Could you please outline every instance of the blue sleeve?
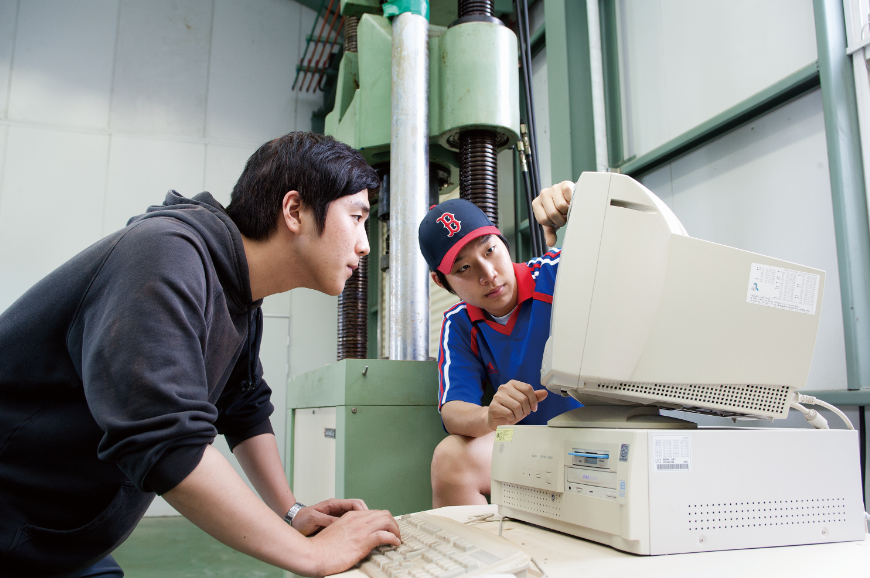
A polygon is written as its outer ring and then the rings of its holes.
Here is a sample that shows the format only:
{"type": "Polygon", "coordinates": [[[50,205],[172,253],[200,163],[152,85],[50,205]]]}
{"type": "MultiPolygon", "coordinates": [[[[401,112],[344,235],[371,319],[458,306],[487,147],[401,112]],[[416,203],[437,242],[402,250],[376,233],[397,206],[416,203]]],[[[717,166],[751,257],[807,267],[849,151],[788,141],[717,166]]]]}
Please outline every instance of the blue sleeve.
{"type": "Polygon", "coordinates": [[[472,349],[470,340],[471,326],[463,305],[445,312],[442,326],[438,360],[439,376],[439,411],[446,402],[457,400],[480,405],[484,394],[487,375],[484,366],[472,349]]]}
{"type": "Polygon", "coordinates": [[[543,255],[527,262],[527,264],[532,271],[532,275],[536,282],[536,291],[542,291],[549,294],[552,294],[558,269],[561,252],[560,248],[551,248],[543,255]]]}

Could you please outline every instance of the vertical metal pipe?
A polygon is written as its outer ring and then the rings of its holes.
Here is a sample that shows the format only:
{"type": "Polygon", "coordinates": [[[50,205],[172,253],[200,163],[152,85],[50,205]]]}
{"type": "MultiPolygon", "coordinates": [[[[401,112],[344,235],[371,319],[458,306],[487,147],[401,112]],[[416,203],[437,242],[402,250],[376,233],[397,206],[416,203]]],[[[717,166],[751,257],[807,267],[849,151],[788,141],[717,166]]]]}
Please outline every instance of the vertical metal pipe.
{"type": "Polygon", "coordinates": [[[848,389],[870,388],[870,228],[868,224],[867,200],[863,190],[864,180],[861,156],[853,72],[846,51],[843,3],[839,0],[814,0],[814,10],[820,77],[829,165],[842,304],[848,389]]]}
{"type": "Polygon", "coordinates": [[[598,1],[586,1],[589,42],[590,62],[590,72],[592,91],[593,125],[594,131],[596,166],[596,171],[605,171],[609,170],[608,157],[607,126],[605,100],[604,78],[599,9],[598,1]]]}
{"type": "Polygon", "coordinates": [[[418,227],[426,213],[429,193],[428,56],[428,20],[421,16],[407,12],[394,17],[392,25],[392,55],[390,185],[391,192],[390,207],[390,358],[394,360],[424,360],[428,359],[429,315],[428,267],[419,250],[417,238],[418,227]]]}

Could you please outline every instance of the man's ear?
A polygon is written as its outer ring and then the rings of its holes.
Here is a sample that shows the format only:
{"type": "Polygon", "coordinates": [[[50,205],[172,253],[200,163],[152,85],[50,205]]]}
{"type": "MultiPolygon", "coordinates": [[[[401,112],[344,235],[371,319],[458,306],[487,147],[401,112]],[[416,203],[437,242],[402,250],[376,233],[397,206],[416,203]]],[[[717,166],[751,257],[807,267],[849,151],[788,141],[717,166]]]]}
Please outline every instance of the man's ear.
{"type": "Polygon", "coordinates": [[[302,202],[299,192],[292,190],[286,193],[282,201],[282,220],[287,228],[296,235],[300,233],[302,221],[302,202]]]}
{"type": "Polygon", "coordinates": [[[440,280],[435,272],[430,271],[430,274],[433,281],[437,286],[441,288],[446,290],[446,289],[440,280]]]}

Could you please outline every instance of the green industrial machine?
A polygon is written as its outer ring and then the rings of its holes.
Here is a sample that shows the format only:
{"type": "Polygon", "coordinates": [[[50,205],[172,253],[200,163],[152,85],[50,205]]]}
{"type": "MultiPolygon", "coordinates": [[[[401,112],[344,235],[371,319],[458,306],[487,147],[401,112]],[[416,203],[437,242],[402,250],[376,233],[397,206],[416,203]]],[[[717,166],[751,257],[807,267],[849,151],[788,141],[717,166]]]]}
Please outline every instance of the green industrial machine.
{"type": "MultiPolygon", "coordinates": [[[[431,361],[406,361],[379,359],[347,359],[291,379],[288,385],[286,471],[295,495],[307,505],[328,497],[363,498],[370,508],[388,509],[395,515],[429,509],[432,505],[430,469],[434,449],[445,436],[437,408],[438,392],[437,365],[431,361]]],[[[432,175],[438,175],[435,195],[448,193],[462,183],[463,191],[475,190],[479,181],[493,199],[496,193],[496,152],[515,145],[520,137],[518,52],[516,35],[493,17],[457,19],[456,0],[433,3],[428,29],[428,158],[432,194],[432,175]]],[[[341,11],[354,33],[349,41],[346,28],[345,49],[338,73],[334,109],[325,119],[325,132],[360,151],[369,164],[385,174],[390,174],[392,116],[391,85],[395,82],[392,58],[394,24],[384,16],[380,0],[341,0],[341,11]]],[[[388,269],[394,280],[403,274],[394,258],[417,251],[416,225],[410,235],[389,232],[383,204],[375,213],[382,219],[385,233],[370,232],[383,252],[391,249],[394,265],[374,265],[369,271],[369,279],[388,269]]],[[[380,339],[387,339],[396,330],[381,315],[380,339]]],[[[484,199],[481,203],[497,221],[497,201],[484,199]]],[[[393,195],[412,194],[394,180],[390,185],[393,195]]],[[[384,291],[387,283],[383,280],[372,285],[384,291]]],[[[427,37],[425,20],[421,39],[427,37]]],[[[412,299],[403,295],[400,304],[412,299]]],[[[418,103],[427,103],[425,93],[418,103]]]]}
{"type": "Polygon", "coordinates": [[[387,509],[397,515],[429,509],[432,504],[430,465],[435,447],[445,436],[437,406],[437,369],[435,361],[402,361],[347,359],[301,375],[289,381],[287,401],[287,475],[297,498],[309,504],[331,497],[364,499],[370,509],[387,509]]]}
{"type": "MultiPolygon", "coordinates": [[[[492,131],[498,135],[496,144],[499,150],[513,146],[520,137],[519,98],[519,80],[517,68],[517,40],[513,32],[502,25],[489,22],[471,22],[451,28],[429,25],[429,104],[430,162],[450,170],[449,184],[440,191],[445,195],[459,184],[458,134],[462,131],[480,129],[492,131]]],[[[334,110],[326,116],[325,132],[361,151],[369,164],[376,166],[390,161],[391,97],[391,52],[392,28],[388,18],[363,11],[374,11],[373,2],[346,0],[342,4],[344,14],[361,15],[357,30],[358,52],[345,52],[339,69],[334,110]]]]}

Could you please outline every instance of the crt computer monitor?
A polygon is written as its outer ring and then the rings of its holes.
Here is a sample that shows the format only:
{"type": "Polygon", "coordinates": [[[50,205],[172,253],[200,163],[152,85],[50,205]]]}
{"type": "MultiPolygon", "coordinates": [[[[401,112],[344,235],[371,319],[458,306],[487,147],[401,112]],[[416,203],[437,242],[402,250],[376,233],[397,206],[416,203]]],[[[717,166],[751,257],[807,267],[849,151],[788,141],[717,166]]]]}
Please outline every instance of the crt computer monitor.
{"type": "Polygon", "coordinates": [[[568,217],[553,301],[551,331],[542,360],[541,383],[552,392],[574,397],[586,406],[550,420],[551,427],[695,427],[691,423],[659,415],[658,407],[730,417],[773,419],[786,417],[793,393],[806,385],[820,317],[825,273],[816,269],[690,237],[670,208],[644,186],[622,174],[585,172],[577,182],[568,217]]]}

